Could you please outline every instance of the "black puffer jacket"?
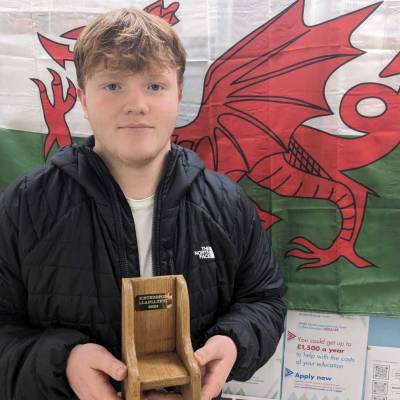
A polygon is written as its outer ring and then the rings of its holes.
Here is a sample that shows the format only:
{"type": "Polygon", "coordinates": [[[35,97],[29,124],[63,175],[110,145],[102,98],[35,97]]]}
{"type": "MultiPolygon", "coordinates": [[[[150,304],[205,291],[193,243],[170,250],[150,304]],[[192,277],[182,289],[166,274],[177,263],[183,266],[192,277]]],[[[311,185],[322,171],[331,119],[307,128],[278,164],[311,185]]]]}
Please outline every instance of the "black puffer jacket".
{"type": "MultiPolygon", "coordinates": [[[[120,315],[121,277],[139,276],[139,269],[134,224],[130,208],[123,194],[101,160],[92,150],[94,141],[91,137],[84,145],[63,148],[54,156],[51,166],[34,171],[21,179],[2,195],[0,209],[0,400],[53,400],[74,398],[65,376],[65,365],[70,349],[78,343],[93,342],[103,345],[120,358],[120,315]]],[[[168,157],[167,170],[159,185],[155,199],[153,242],[154,274],[183,274],[188,283],[191,306],[191,331],[194,349],[200,347],[208,337],[217,334],[229,335],[238,345],[238,358],[231,375],[232,379],[246,380],[272,355],[282,332],[286,309],[281,300],[285,288],[279,269],[274,260],[269,243],[253,207],[241,188],[226,177],[205,169],[200,159],[192,152],[174,145],[168,157]],[[200,258],[202,248],[212,247],[214,258],[200,258]]]]}

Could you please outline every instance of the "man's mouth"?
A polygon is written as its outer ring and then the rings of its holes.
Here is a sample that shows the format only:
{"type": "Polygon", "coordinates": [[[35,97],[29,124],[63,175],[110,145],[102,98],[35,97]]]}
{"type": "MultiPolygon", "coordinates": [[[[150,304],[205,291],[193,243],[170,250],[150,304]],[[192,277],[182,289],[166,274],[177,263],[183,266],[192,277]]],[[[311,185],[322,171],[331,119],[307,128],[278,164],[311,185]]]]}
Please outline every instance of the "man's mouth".
{"type": "Polygon", "coordinates": [[[154,127],[150,125],[145,123],[131,123],[118,127],[121,129],[141,129],[152,128],[154,127]]]}

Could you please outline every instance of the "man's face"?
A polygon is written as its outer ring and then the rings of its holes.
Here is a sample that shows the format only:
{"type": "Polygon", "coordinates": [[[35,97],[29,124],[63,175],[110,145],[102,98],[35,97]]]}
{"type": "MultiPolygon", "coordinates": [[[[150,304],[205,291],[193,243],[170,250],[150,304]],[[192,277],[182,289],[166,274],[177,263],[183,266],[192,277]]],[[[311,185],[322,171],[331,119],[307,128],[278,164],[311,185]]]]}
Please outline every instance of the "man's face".
{"type": "Polygon", "coordinates": [[[95,144],[95,151],[101,155],[106,162],[115,166],[121,165],[139,168],[147,165],[157,158],[164,158],[170,147],[170,137],[175,127],[178,109],[182,94],[181,88],[178,84],[176,69],[171,68],[153,71],[147,70],[139,72],[121,71],[98,69],[87,79],[85,89],[77,91],[86,117],[89,121],[96,139],[95,144]]]}

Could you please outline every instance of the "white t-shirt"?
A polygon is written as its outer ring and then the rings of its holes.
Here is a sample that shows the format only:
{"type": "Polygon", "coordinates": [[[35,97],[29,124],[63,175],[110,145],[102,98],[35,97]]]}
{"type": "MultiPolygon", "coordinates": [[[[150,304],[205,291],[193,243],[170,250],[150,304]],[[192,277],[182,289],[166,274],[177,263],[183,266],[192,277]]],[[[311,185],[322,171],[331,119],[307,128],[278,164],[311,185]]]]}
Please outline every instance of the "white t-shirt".
{"type": "Polygon", "coordinates": [[[127,199],[131,209],[135,225],[136,235],[138,247],[140,270],[140,276],[145,277],[153,276],[152,263],[152,241],[153,221],[154,199],[154,194],[151,196],[141,200],[136,200],[128,198],[127,199]]]}

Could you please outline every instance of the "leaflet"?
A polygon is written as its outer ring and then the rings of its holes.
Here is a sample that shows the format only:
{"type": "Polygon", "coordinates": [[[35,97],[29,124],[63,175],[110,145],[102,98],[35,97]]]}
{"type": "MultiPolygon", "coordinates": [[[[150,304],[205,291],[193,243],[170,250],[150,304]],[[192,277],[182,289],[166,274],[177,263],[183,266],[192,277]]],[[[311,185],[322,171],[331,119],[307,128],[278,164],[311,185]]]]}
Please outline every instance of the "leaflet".
{"type": "Polygon", "coordinates": [[[287,325],[284,362],[284,375],[282,389],[282,400],[362,400],[362,392],[367,343],[369,318],[362,316],[354,316],[331,314],[289,311],[287,319],[287,325]]]}
{"type": "Polygon", "coordinates": [[[365,383],[365,393],[364,400],[400,400],[400,348],[373,346],[369,346],[367,354],[367,369],[365,383]]]}

